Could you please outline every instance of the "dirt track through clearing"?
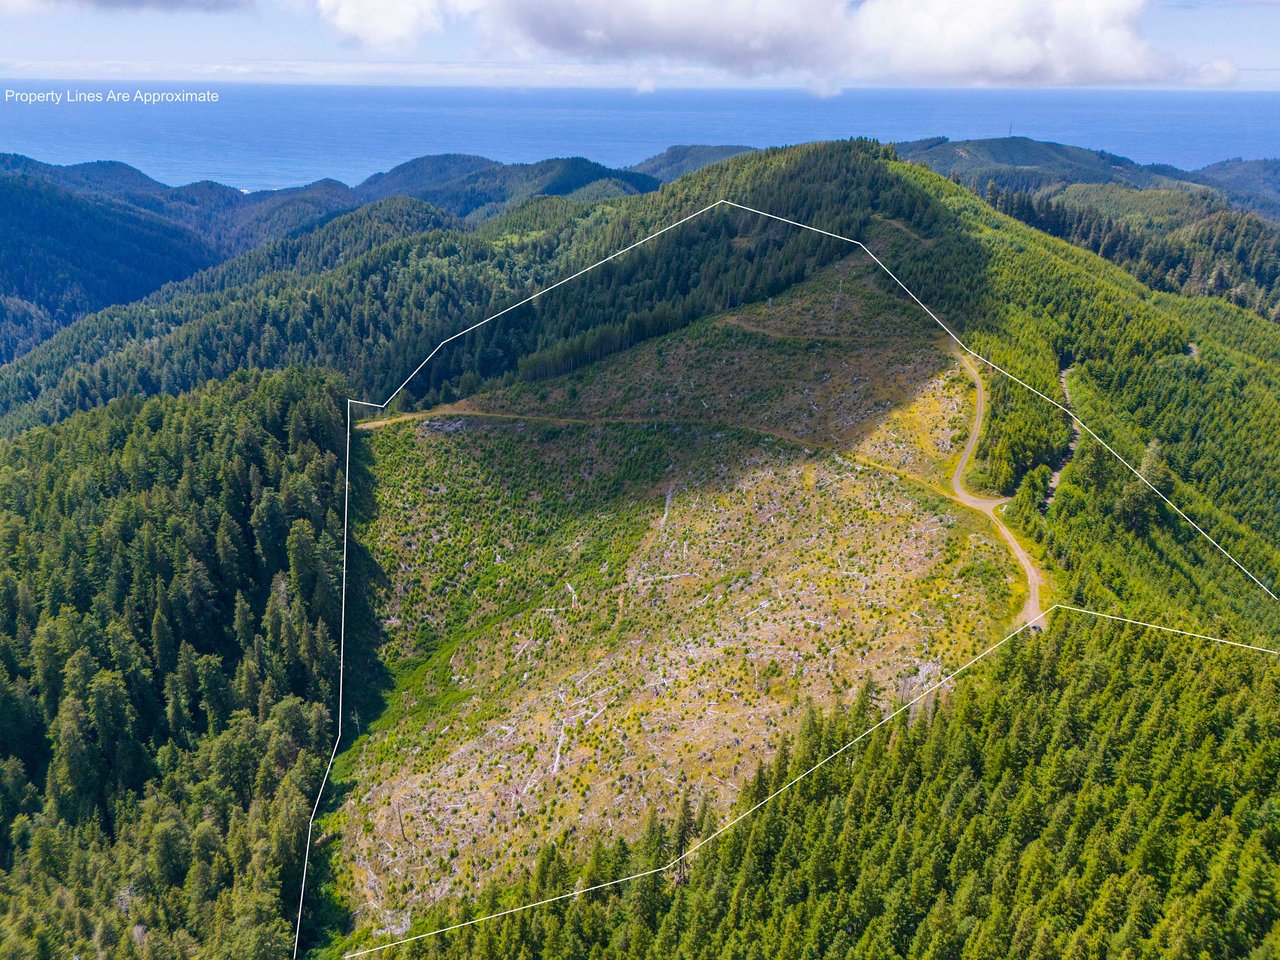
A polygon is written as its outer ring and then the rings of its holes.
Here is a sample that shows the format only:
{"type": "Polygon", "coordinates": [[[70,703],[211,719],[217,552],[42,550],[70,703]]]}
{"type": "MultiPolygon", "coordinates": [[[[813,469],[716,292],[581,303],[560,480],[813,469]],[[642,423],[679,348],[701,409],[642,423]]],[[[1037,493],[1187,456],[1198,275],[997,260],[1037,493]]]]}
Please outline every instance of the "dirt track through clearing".
{"type": "Polygon", "coordinates": [[[963,475],[970,462],[978,440],[985,414],[987,397],[984,383],[978,370],[967,355],[957,352],[959,360],[975,383],[977,389],[974,422],[964,449],[952,475],[952,486],[957,500],[968,506],[981,511],[992,520],[1024,572],[1028,585],[1028,593],[1018,623],[1028,623],[1042,614],[1040,595],[1043,579],[1041,572],[1027,551],[1002,520],[1000,509],[1010,498],[986,498],[971,493],[963,486],[963,475]]]}

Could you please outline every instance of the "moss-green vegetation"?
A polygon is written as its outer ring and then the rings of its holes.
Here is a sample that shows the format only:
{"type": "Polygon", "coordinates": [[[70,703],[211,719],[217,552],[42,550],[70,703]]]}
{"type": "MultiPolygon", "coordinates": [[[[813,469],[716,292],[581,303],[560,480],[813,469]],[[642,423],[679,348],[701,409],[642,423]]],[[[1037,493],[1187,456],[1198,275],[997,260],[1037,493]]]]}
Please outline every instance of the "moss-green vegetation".
{"type": "Polygon", "coordinates": [[[868,466],[862,447],[900,455],[906,466],[943,463],[950,455],[951,431],[925,429],[951,365],[935,333],[874,287],[864,263],[842,263],[776,301],[728,312],[564,378],[477,397],[467,404],[364,431],[377,498],[376,515],[358,533],[387,577],[378,605],[395,680],[387,707],[341,764],[348,800],[329,827],[345,837],[335,870],[359,924],[397,931],[427,902],[519,876],[549,840],[579,851],[603,829],[635,840],[647,811],[671,812],[670,785],[678,783],[711,811],[723,810],[810,703],[829,704],[871,677],[904,694],[1000,634],[1019,603],[1018,573],[989,523],[909,475],[868,466]],[[895,434],[906,421],[920,428],[918,443],[895,434]]]}

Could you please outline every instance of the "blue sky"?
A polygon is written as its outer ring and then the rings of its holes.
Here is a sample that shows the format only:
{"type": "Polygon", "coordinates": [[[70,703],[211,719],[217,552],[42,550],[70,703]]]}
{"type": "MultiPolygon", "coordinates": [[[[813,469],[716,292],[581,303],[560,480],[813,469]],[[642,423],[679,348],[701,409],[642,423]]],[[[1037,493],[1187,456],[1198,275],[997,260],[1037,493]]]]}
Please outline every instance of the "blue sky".
{"type": "Polygon", "coordinates": [[[0,75],[11,77],[327,81],[523,86],[617,86],[641,89],[698,86],[801,86],[821,92],[866,85],[1118,86],[1280,89],[1280,0],[858,0],[844,5],[837,0],[231,0],[0,0],[0,75]]]}

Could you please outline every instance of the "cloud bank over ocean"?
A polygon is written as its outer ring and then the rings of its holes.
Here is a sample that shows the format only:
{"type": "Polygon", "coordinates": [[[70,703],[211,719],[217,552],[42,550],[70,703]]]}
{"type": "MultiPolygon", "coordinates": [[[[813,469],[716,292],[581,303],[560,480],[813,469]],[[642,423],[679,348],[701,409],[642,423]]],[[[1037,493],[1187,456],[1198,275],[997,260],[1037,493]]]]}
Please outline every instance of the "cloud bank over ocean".
{"type": "Polygon", "coordinates": [[[640,75],[642,89],[673,82],[693,70],[720,82],[775,80],[826,92],[863,84],[1019,86],[1222,85],[1235,81],[1239,70],[1229,57],[1214,56],[1201,60],[1168,52],[1143,34],[1149,0],[788,0],[782,3],[759,0],[0,0],[0,12],[82,7],[136,17],[143,11],[168,11],[178,14],[233,12],[249,17],[265,14],[324,21],[334,36],[368,55],[413,63],[426,42],[462,66],[474,62],[535,66],[550,74],[584,65],[604,70],[623,66],[640,75]]]}
{"type": "Polygon", "coordinates": [[[492,45],[532,57],[556,55],[600,62],[640,62],[661,65],[699,65],[741,77],[792,77],[832,89],[873,79],[909,82],[1075,85],[1157,82],[1165,80],[1228,81],[1235,73],[1228,62],[1192,66],[1154,49],[1139,31],[1145,0],[866,0],[850,4],[821,0],[762,3],[755,0],[377,0],[316,0],[319,12],[345,34],[371,47],[395,47],[464,20],[476,26],[492,45]]]}

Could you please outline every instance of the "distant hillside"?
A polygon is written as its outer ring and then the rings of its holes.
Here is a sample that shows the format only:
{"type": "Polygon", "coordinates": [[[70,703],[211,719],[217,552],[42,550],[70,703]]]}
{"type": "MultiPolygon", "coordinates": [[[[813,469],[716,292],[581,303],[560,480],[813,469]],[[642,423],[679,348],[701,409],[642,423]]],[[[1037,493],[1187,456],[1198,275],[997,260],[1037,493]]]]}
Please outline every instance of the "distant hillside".
{"type": "Polygon", "coordinates": [[[148,213],[195,232],[223,256],[240,252],[267,238],[286,234],[306,227],[323,218],[359,205],[345,185],[333,180],[324,180],[302,187],[247,193],[223,184],[205,181],[174,187],[156,181],[127,164],[105,161],[64,166],[49,165],[26,157],[0,154],[0,177],[20,176],[53,184],[80,197],[111,202],[134,211],[148,213]]]}
{"type": "MultiPolygon", "coordinates": [[[[357,260],[380,246],[440,229],[461,229],[461,221],[427,203],[408,196],[391,196],[337,216],[302,234],[267,241],[247,252],[157,292],[143,304],[127,305],[103,313],[138,311],[163,312],[182,302],[180,309],[199,312],[191,303],[199,295],[224,292],[247,284],[256,289],[274,289],[357,260]]],[[[81,350],[89,349],[85,339],[97,326],[94,318],[90,318],[60,336],[83,343],[81,350]]]]}
{"type": "Polygon", "coordinates": [[[670,182],[705,166],[751,151],[756,148],[738,145],[676,145],[629,168],[633,171],[654,177],[663,182],[670,182]]]}
{"type": "Polygon", "coordinates": [[[24,175],[0,176],[0,363],[7,363],[81,315],[109,304],[136,300],[169,281],[186,276],[220,259],[212,244],[192,230],[158,215],[101,197],[75,193],[48,181],[24,175]]]}
{"type": "Polygon", "coordinates": [[[1220,190],[1233,201],[1271,218],[1280,220],[1280,159],[1250,160],[1232,159],[1213,164],[1188,174],[1188,178],[1220,190]]]}
{"type": "Polygon", "coordinates": [[[177,187],[166,186],[125,164],[107,161],[65,166],[51,165],[17,155],[0,155],[0,179],[20,179],[53,185],[77,197],[112,203],[123,209],[149,214],[194,232],[224,257],[243,251],[266,239],[289,235],[333,216],[373,201],[399,195],[421,198],[456,216],[496,213],[516,202],[538,195],[568,195],[601,183],[610,186],[598,194],[619,196],[657,189],[660,180],[643,172],[613,169],[580,157],[550,159],[529,164],[505,164],[478,156],[447,154],[416,158],[352,187],[330,178],[294,188],[246,193],[219,183],[203,181],[177,187]]]}
{"type": "Polygon", "coordinates": [[[374,174],[358,185],[354,190],[361,199],[370,200],[397,194],[413,196],[423,191],[435,189],[479,171],[496,165],[495,161],[480,156],[460,154],[441,154],[416,158],[399,165],[386,172],[374,174]]]}
{"type": "Polygon", "coordinates": [[[580,157],[551,159],[529,164],[504,164],[469,156],[444,155],[417,159],[365,181],[352,192],[364,201],[399,193],[423,199],[454,215],[475,220],[494,215],[514,204],[534,196],[567,196],[588,191],[588,200],[650,192],[658,188],[660,180],[643,173],[613,169],[580,157]]]}
{"type": "Polygon", "coordinates": [[[1125,157],[1098,150],[1018,137],[954,141],[941,137],[896,144],[899,155],[905,160],[920,163],[982,193],[990,181],[1003,190],[1032,191],[1068,184],[1117,184],[1138,189],[1193,189],[1192,184],[1214,188],[1237,206],[1280,220],[1280,159],[1254,160],[1229,159],[1191,172],[1166,164],[1141,165],[1125,157]]]}
{"type": "Polygon", "coordinates": [[[923,164],[981,192],[989,180],[1006,189],[1032,190],[1063,183],[1120,183],[1144,188],[1163,184],[1167,178],[1126,158],[1102,151],[1020,137],[957,141],[940,137],[896,145],[900,156],[906,160],[923,164]]]}
{"type": "Polygon", "coordinates": [[[1116,262],[1156,289],[1222,297],[1272,319],[1280,319],[1280,224],[1265,217],[1280,215],[1280,161],[1228,161],[1190,172],[1166,165],[1144,166],[1105,152],[1021,138],[963,141],[938,138],[896,146],[901,157],[925,165],[973,189],[1003,212],[1116,262]]]}
{"type": "Polygon", "coordinates": [[[270,242],[299,235],[335,217],[374,202],[400,196],[425,200],[446,213],[477,222],[537,195],[561,195],[598,200],[656,190],[660,180],[643,173],[612,169],[581,158],[552,159],[532,164],[504,164],[476,156],[446,155],[419,158],[372,177],[354,188],[330,179],[295,188],[247,193],[208,180],[173,188],[123,163],[103,161],[59,167],[10,153],[0,159],[0,364],[16,358],[83,315],[143,298],[161,286],[270,242]]]}

